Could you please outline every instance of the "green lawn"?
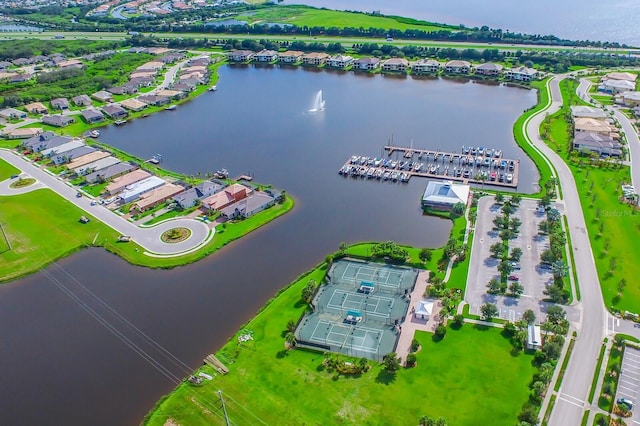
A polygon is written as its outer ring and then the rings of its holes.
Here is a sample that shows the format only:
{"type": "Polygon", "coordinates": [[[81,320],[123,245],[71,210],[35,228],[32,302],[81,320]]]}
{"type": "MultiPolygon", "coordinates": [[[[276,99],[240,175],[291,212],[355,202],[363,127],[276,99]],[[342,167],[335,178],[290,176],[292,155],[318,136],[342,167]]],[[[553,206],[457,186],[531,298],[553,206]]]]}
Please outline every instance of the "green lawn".
{"type": "Polygon", "coordinates": [[[13,175],[17,174],[21,171],[16,168],[10,164],[2,160],[0,160],[0,181],[2,181],[9,178],[13,175]]]}
{"type": "Polygon", "coordinates": [[[268,22],[272,23],[276,22],[290,24],[301,27],[305,26],[312,27],[318,26],[331,27],[340,27],[394,29],[398,30],[415,29],[426,31],[432,31],[460,29],[452,26],[404,18],[367,15],[369,14],[315,8],[304,6],[292,5],[294,6],[279,6],[256,10],[249,14],[241,14],[235,19],[247,21],[251,23],[268,22]]]}
{"type": "MultiPolygon", "coordinates": [[[[198,388],[183,383],[148,415],[145,425],[164,425],[169,418],[181,425],[202,424],[223,424],[220,416],[205,408],[207,401],[215,401],[217,390],[222,390],[231,421],[237,424],[257,424],[253,414],[267,424],[356,424],[361,425],[416,424],[421,415],[444,416],[449,425],[516,424],[516,417],[529,395],[528,385],[535,371],[530,355],[511,356],[511,343],[500,335],[500,330],[492,328],[477,329],[468,323],[459,330],[448,329],[445,339],[436,343],[430,333],[420,332],[416,335],[422,346],[415,368],[401,370],[394,376],[387,373],[376,363],[370,371],[358,377],[345,377],[326,371],[323,366],[323,354],[302,350],[284,351],[283,333],[287,320],[299,318],[304,308],[299,302],[301,290],[311,278],[320,281],[325,274],[324,264],[294,283],[263,309],[245,328],[253,332],[254,341],[239,346],[236,335],[216,354],[231,371],[198,388]],[[247,407],[251,414],[239,407],[247,407]]],[[[212,368],[205,366],[201,370],[213,375],[212,368]]]]}

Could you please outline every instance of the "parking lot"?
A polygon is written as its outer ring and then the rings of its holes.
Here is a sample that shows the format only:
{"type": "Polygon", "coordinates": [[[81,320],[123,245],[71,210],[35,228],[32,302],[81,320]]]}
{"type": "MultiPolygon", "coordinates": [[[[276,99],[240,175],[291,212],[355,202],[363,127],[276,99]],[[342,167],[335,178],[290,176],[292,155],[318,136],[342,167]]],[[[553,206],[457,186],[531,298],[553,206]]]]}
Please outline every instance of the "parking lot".
{"type": "Polygon", "coordinates": [[[470,306],[470,314],[480,315],[480,306],[488,302],[496,305],[500,311],[500,318],[515,321],[519,320],[527,309],[533,310],[538,319],[542,319],[546,303],[542,302],[546,285],[553,282],[551,271],[540,266],[540,254],[549,247],[549,237],[538,235],[538,225],[546,217],[544,212],[537,212],[537,200],[523,200],[511,217],[519,219],[522,223],[517,237],[509,242],[509,251],[518,246],[522,251],[519,270],[514,270],[512,274],[517,275],[525,291],[519,298],[487,294],[487,283],[493,278],[500,279],[500,274],[497,269],[500,260],[490,257],[490,245],[500,241],[497,231],[493,231],[495,216],[502,215],[501,206],[495,203],[493,195],[479,199],[478,211],[465,296],[465,300],[470,306]]]}
{"type": "MultiPolygon", "coordinates": [[[[636,404],[640,401],[640,350],[629,347],[626,347],[624,352],[616,396],[616,401],[620,398],[624,398],[629,400],[636,404]]],[[[637,413],[638,408],[634,406],[633,412],[634,414],[632,418],[626,419],[627,425],[635,424],[640,426],[640,414],[637,413]]]]}

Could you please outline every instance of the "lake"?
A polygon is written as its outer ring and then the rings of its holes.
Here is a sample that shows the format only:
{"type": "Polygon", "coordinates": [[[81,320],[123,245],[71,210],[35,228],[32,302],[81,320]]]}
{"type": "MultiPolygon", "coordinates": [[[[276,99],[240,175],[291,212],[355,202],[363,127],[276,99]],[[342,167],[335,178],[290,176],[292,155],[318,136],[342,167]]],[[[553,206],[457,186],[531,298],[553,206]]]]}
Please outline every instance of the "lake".
{"type": "Polygon", "coordinates": [[[284,0],[285,4],[304,4],[341,10],[355,10],[369,12],[377,10],[385,14],[397,15],[456,25],[463,24],[469,27],[480,27],[484,25],[505,30],[534,34],[552,34],[566,39],[611,41],[640,46],[640,28],[637,24],[640,19],[640,2],[632,0],[611,0],[607,1],[591,0],[541,0],[533,2],[526,2],[510,0],[491,0],[487,1],[467,0],[450,1],[446,0],[396,0],[392,2],[383,0],[284,0]]]}
{"type": "Polygon", "coordinates": [[[258,182],[272,183],[296,198],[295,210],[196,264],[165,271],[134,267],[99,248],[82,251],[35,275],[0,287],[0,333],[3,337],[0,391],[0,416],[6,424],[48,424],[52,419],[65,424],[138,424],[155,402],[175,386],[175,377],[182,378],[208,354],[215,351],[279,289],[320,261],[343,241],[392,240],[421,247],[437,247],[447,240],[450,229],[449,221],[422,215],[418,203],[427,180],[415,178],[408,184],[394,184],[341,177],[336,171],[351,154],[381,156],[381,148],[391,137],[398,144],[457,150],[465,143],[504,149],[506,157],[522,158],[520,181],[525,183],[521,190],[530,191],[537,176],[534,166],[513,143],[512,124],[520,114],[537,101],[535,91],[446,80],[422,80],[272,67],[226,67],[221,67],[217,92],[209,92],[173,111],[165,111],[123,126],[103,129],[101,140],[145,158],[161,152],[164,167],[196,176],[225,167],[234,175],[250,172],[258,182]],[[322,89],[327,110],[313,114],[308,112],[317,91],[322,89]]]}

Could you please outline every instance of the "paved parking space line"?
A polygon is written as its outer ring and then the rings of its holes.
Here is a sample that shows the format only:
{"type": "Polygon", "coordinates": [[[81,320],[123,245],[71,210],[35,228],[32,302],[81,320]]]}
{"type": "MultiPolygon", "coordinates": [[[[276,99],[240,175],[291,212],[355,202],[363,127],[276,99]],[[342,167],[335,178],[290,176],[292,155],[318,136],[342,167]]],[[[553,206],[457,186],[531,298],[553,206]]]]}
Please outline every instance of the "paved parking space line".
{"type": "Polygon", "coordinates": [[[632,392],[638,391],[636,390],[638,389],[634,387],[632,388],[622,385],[619,384],[619,390],[620,388],[622,389],[626,389],[632,392]]]}

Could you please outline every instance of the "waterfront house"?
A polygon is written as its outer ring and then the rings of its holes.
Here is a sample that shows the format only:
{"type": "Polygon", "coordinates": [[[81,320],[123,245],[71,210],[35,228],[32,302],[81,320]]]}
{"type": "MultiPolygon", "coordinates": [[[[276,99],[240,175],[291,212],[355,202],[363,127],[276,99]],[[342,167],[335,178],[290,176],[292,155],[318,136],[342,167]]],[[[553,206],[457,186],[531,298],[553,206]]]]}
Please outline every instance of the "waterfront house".
{"type": "Polygon", "coordinates": [[[64,98],[57,98],[50,101],[52,108],[60,110],[65,110],[69,109],[69,103],[68,99],[64,98]]]}
{"type": "Polygon", "coordinates": [[[422,198],[422,204],[423,208],[429,208],[437,210],[451,211],[456,204],[461,203],[466,206],[469,197],[470,189],[469,185],[454,183],[451,181],[429,181],[422,198]]]}
{"type": "Polygon", "coordinates": [[[401,72],[406,73],[407,69],[408,69],[409,63],[406,59],[402,58],[391,58],[387,60],[382,64],[382,70],[389,72],[401,72]]]}
{"type": "Polygon", "coordinates": [[[137,99],[128,99],[120,102],[120,105],[126,109],[130,110],[131,111],[137,112],[142,110],[148,106],[148,104],[144,102],[137,99]]]}
{"type": "Polygon", "coordinates": [[[245,62],[249,61],[253,58],[254,54],[255,53],[249,50],[236,50],[229,53],[228,56],[230,62],[245,62]]]}
{"type": "Polygon", "coordinates": [[[623,80],[636,83],[637,78],[637,74],[632,73],[628,72],[612,72],[607,74],[601,79],[604,80],[623,80]]]}
{"type": "Polygon", "coordinates": [[[606,136],[610,136],[615,139],[618,139],[619,136],[617,132],[617,128],[606,121],[592,118],[576,118],[574,121],[574,133],[587,132],[595,133],[606,136]]]}
{"type": "Polygon", "coordinates": [[[9,139],[25,139],[33,137],[39,135],[43,132],[43,128],[18,128],[16,129],[6,130],[2,132],[2,137],[9,139]]]}
{"type": "Polygon", "coordinates": [[[189,60],[187,63],[188,66],[208,66],[211,62],[209,58],[207,57],[197,57],[199,58],[194,58],[189,60]]]}
{"type": "Polygon", "coordinates": [[[526,347],[530,350],[537,350],[542,347],[542,343],[541,330],[539,325],[529,324],[528,328],[527,343],[526,347]]]}
{"type": "Polygon", "coordinates": [[[77,139],[73,139],[61,145],[43,150],[41,152],[42,156],[48,158],[71,151],[77,148],[85,146],[84,142],[77,139]]]}
{"type": "Polygon", "coordinates": [[[98,171],[104,169],[120,162],[117,158],[111,156],[107,156],[98,160],[73,169],[75,174],[79,176],[84,176],[90,173],[98,171]]]}
{"type": "Polygon", "coordinates": [[[225,186],[224,184],[207,180],[174,197],[174,200],[181,208],[186,209],[195,206],[199,200],[215,194],[223,190],[225,186]]]}
{"type": "Polygon", "coordinates": [[[278,59],[278,55],[277,51],[264,49],[257,53],[253,56],[253,60],[259,62],[272,62],[277,60],[278,59]]]}
{"type": "Polygon", "coordinates": [[[208,197],[203,200],[202,201],[203,206],[212,211],[220,210],[230,205],[247,197],[252,191],[251,189],[243,185],[235,183],[227,187],[223,190],[208,197]]]}
{"type": "Polygon", "coordinates": [[[128,112],[120,106],[116,104],[110,104],[102,107],[102,112],[110,118],[115,120],[122,119],[128,116],[128,112]]]}
{"type": "Polygon", "coordinates": [[[109,153],[103,151],[99,151],[95,151],[81,156],[78,156],[71,160],[67,166],[67,168],[71,170],[79,168],[83,166],[104,158],[110,157],[109,153]]]}
{"type": "Polygon", "coordinates": [[[187,96],[187,94],[183,92],[175,90],[165,89],[163,90],[159,90],[157,93],[158,96],[163,96],[175,100],[183,98],[187,96]]]}
{"type": "Polygon", "coordinates": [[[606,93],[614,94],[614,95],[622,92],[633,91],[635,90],[635,82],[631,82],[626,80],[604,80],[598,87],[598,91],[606,93]]]}
{"type": "Polygon", "coordinates": [[[167,104],[170,100],[169,98],[165,96],[151,95],[143,95],[138,97],[139,98],[137,99],[150,105],[158,106],[167,104]]]}
{"type": "Polygon", "coordinates": [[[87,95],[80,95],[72,98],[72,102],[77,106],[91,106],[92,102],[89,96],[87,95]]]}
{"type": "Polygon", "coordinates": [[[171,86],[172,89],[177,91],[188,92],[194,91],[196,87],[196,83],[186,83],[183,81],[178,82],[180,83],[176,83],[171,86]]]}
{"type": "Polygon", "coordinates": [[[114,177],[120,176],[133,170],[137,168],[137,166],[125,162],[121,162],[107,167],[101,170],[95,171],[85,176],[85,179],[88,183],[105,182],[114,177]]]}
{"type": "Polygon", "coordinates": [[[633,107],[640,105],[640,91],[628,91],[619,94],[615,99],[616,103],[624,105],[624,106],[633,107]]]}
{"type": "Polygon", "coordinates": [[[84,145],[71,150],[52,155],[50,158],[53,164],[58,165],[65,164],[73,159],[81,157],[97,151],[96,148],[91,147],[84,145]]]}
{"type": "Polygon", "coordinates": [[[287,52],[279,53],[278,58],[279,62],[290,64],[294,64],[299,62],[303,60],[302,59],[304,52],[298,51],[285,51],[287,52]]]}
{"type": "Polygon", "coordinates": [[[451,74],[469,74],[471,71],[471,63],[467,61],[461,60],[452,60],[444,64],[444,72],[451,74]]]}
{"type": "Polygon", "coordinates": [[[327,66],[340,69],[345,69],[352,65],[354,61],[353,57],[346,55],[337,54],[339,55],[332,56],[327,59],[327,66]]]}
{"type": "Polygon", "coordinates": [[[271,196],[263,192],[255,192],[245,198],[224,208],[220,209],[221,216],[227,219],[232,219],[240,217],[243,218],[247,218],[274,205],[276,200],[271,196]]]}
{"type": "Polygon", "coordinates": [[[47,107],[42,103],[40,102],[35,102],[25,105],[24,108],[31,114],[46,114],[48,111],[47,107]]]}
{"type": "Polygon", "coordinates": [[[91,97],[101,102],[112,102],[113,98],[112,94],[106,91],[99,91],[97,92],[92,94],[91,97]]]}
{"type": "Polygon", "coordinates": [[[59,136],[49,130],[39,135],[27,139],[23,142],[21,146],[26,150],[34,152],[40,152],[43,150],[55,147],[71,141],[72,138],[64,136],[59,136]]]}
{"type": "Polygon", "coordinates": [[[537,77],[538,73],[535,69],[522,66],[518,67],[512,68],[506,71],[505,76],[508,79],[512,80],[525,82],[529,82],[533,80],[537,77]]]}
{"type": "Polygon", "coordinates": [[[87,123],[91,124],[103,121],[105,118],[103,114],[99,110],[95,109],[86,109],[81,111],[81,114],[84,119],[87,123]]]}
{"type": "Polygon", "coordinates": [[[584,118],[605,119],[609,116],[605,111],[600,108],[591,107],[587,106],[571,106],[571,114],[574,119],[579,118],[584,118]]]}
{"type": "Polygon", "coordinates": [[[618,157],[622,155],[622,145],[611,137],[609,136],[592,132],[575,132],[573,143],[573,148],[577,150],[594,152],[599,155],[614,156],[618,157]]]}
{"type": "Polygon", "coordinates": [[[324,65],[329,55],[325,53],[311,52],[312,53],[307,53],[302,56],[302,61],[303,65],[316,66],[320,66],[324,65]]]}
{"type": "Polygon", "coordinates": [[[411,65],[412,71],[415,74],[433,73],[437,73],[440,69],[440,63],[433,59],[420,59],[411,65]]]}
{"type": "Polygon", "coordinates": [[[119,196],[123,201],[123,202],[128,203],[137,200],[142,195],[148,192],[167,184],[167,182],[160,178],[156,176],[151,176],[151,177],[138,181],[129,185],[121,192],[119,196]]]}
{"type": "Polygon", "coordinates": [[[503,70],[503,66],[499,64],[488,62],[480,65],[475,68],[475,74],[478,75],[492,77],[496,77],[501,75],[503,70]]]}
{"type": "Polygon", "coordinates": [[[58,127],[65,127],[69,125],[75,121],[73,117],[66,116],[62,115],[50,115],[42,117],[42,123],[53,126],[58,127]]]}
{"type": "Polygon", "coordinates": [[[27,113],[23,111],[13,108],[5,108],[7,109],[0,110],[0,117],[9,120],[21,120],[27,118],[27,113]]]}
{"type": "Polygon", "coordinates": [[[369,71],[377,69],[380,65],[380,59],[373,57],[365,57],[357,59],[353,62],[353,69],[358,70],[365,71],[369,71]]]}
{"type": "Polygon", "coordinates": [[[193,65],[195,66],[191,66],[183,68],[180,73],[184,75],[184,74],[199,73],[203,75],[208,74],[209,70],[208,70],[207,66],[197,66],[193,65]]]}
{"type": "Polygon", "coordinates": [[[139,200],[134,204],[133,209],[142,212],[150,208],[152,208],[162,203],[184,191],[184,187],[175,184],[167,183],[140,196],[139,200]]]}
{"type": "Polygon", "coordinates": [[[135,184],[137,182],[150,178],[152,175],[148,172],[142,169],[138,169],[119,177],[114,179],[106,188],[106,193],[110,195],[114,195],[124,190],[127,186],[135,184]]]}

